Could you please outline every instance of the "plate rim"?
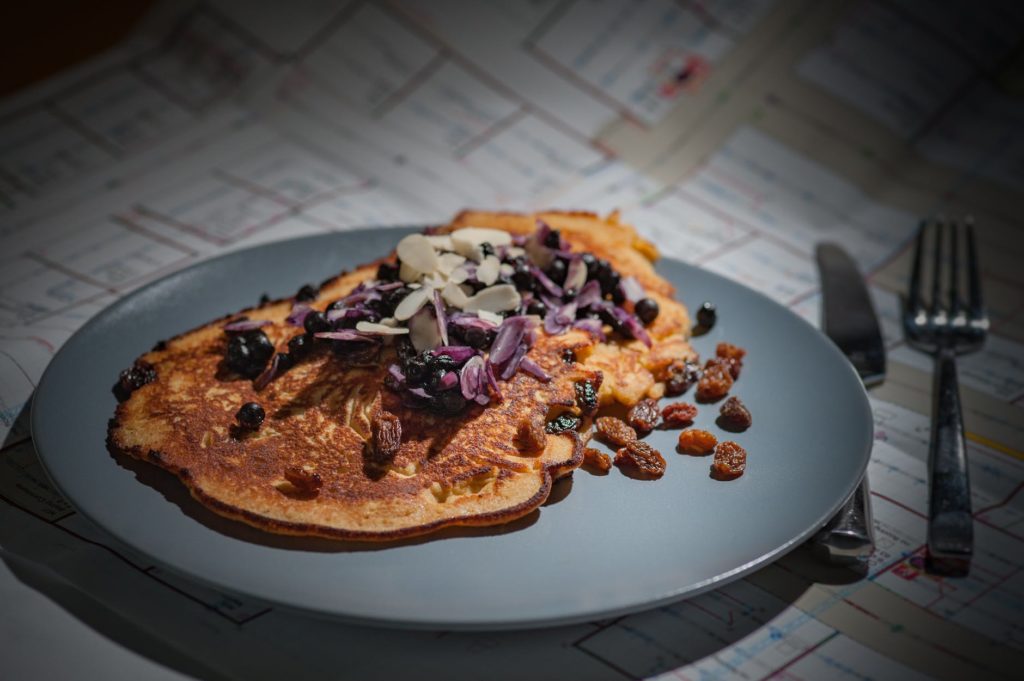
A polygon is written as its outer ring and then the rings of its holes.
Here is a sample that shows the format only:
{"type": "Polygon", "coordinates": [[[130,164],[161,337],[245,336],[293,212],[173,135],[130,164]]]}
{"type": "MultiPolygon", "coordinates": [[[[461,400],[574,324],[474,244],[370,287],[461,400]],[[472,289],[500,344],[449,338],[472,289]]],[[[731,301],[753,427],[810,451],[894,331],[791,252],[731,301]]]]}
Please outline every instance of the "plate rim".
{"type": "Polygon", "coordinates": [[[267,249],[277,244],[307,241],[357,238],[361,234],[377,233],[386,230],[396,233],[407,233],[424,229],[430,225],[385,225],[303,236],[261,243],[211,257],[166,274],[135,289],[110,303],[73,332],[49,361],[33,392],[30,409],[30,433],[37,457],[50,482],[77,512],[122,543],[178,576],[212,588],[260,600],[268,605],[335,621],[384,628],[421,630],[490,631],[537,629],[570,625],[645,611],[698,596],[737,580],[783,557],[807,540],[827,522],[854,491],[867,470],[874,441],[872,411],[868,394],[853,366],[834,343],[809,321],[763,293],[711,270],[663,255],[654,263],[669,262],[686,270],[693,270],[729,287],[736,287],[803,325],[828,347],[829,352],[844,365],[859,388],[856,394],[864,419],[861,429],[864,439],[857,475],[849,483],[843,494],[803,532],[755,559],[697,583],[676,588],[652,598],[627,605],[583,610],[562,616],[508,619],[467,618],[454,620],[408,616],[404,619],[339,612],[308,607],[225,584],[168,561],[136,546],[132,539],[107,526],[76,502],[54,474],[39,444],[51,437],[44,432],[40,407],[41,395],[47,395],[58,368],[57,359],[71,347],[73,342],[103,320],[105,316],[155,287],[168,285],[171,280],[187,277],[192,270],[213,266],[227,259],[241,259],[255,251],[267,249]]]}

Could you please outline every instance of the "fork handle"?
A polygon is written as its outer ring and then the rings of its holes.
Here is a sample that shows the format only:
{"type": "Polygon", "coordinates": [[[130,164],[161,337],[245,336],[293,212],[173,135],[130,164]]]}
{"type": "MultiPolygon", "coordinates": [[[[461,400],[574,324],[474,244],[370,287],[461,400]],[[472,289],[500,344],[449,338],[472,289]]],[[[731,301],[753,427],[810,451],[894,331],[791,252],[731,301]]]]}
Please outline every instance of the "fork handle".
{"type": "Polygon", "coordinates": [[[929,511],[928,540],[929,557],[939,571],[963,573],[968,569],[973,550],[973,527],[967,459],[967,454],[957,373],[955,349],[943,347],[936,356],[935,375],[933,385],[933,415],[929,453],[929,511]]]}

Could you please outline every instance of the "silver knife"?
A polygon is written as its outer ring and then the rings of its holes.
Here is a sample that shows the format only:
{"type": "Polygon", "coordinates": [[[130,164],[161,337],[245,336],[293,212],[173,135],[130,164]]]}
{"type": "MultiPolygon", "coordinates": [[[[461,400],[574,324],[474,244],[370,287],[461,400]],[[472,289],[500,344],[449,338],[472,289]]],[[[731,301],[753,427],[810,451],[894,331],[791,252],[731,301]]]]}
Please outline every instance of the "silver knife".
{"type": "MultiPolygon", "coordinates": [[[[885,350],[879,324],[863,278],[851,257],[838,244],[827,243],[817,246],[816,255],[822,286],[822,330],[840,349],[853,364],[866,387],[881,384],[886,372],[885,350]]],[[[866,561],[874,550],[874,535],[868,482],[866,474],[852,495],[818,534],[811,542],[822,549],[831,563],[854,563],[866,561]]]]}

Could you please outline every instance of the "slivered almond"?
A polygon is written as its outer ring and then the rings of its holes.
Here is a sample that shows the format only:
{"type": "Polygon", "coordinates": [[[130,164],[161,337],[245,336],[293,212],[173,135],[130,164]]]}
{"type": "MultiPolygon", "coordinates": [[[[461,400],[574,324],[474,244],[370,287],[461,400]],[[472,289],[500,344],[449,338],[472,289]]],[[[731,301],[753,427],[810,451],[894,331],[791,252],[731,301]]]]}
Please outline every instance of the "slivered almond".
{"type": "Polygon", "coordinates": [[[462,288],[455,283],[449,282],[442,291],[442,297],[446,303],[460,309],[464,307],[469,298],[462,288]]]}
{"type": "Polygon", "coordinates": [[[465,227],[452,232],[451,238],[454,251],[472,260],[479,262],[482,258],[481,244],[488,243],[495,247],[511,244],[511,235],[507,232],[495,229],[478,227],[465,227]]]}

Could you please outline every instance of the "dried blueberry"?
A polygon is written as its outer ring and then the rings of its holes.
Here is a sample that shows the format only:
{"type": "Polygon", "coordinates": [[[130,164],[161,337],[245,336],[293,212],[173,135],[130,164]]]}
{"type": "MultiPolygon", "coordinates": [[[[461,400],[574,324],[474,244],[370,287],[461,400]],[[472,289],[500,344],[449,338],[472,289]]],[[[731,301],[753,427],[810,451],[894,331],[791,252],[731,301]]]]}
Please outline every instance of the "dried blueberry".
{"type": "Polygon", "coordinates": [[[309,284],[306,284],[299,289],[295,296],[295,300],[301,302],[305,302],[313,300],[317,297],[319,290],[315,287],[309,284]]]}
{"type": "Polygon", "coordinates": [[[444,414],[453,415],[460,413],[466,406],[467,402],[459,390],[448,390],[440,393],[433,401],[433,405],[436,410],[444,414]]]}
{"type": "Polygon", "coordinates": [[[576,430],[579,426],[581,422],[579,417],[565,411],[546,424],[545,431],[550,434],[556,434],[565,432],[571,430],[576,430]]]}
{"type": "Polygon", "coordinates": [[[646,325],[651,324],[657,317],[660,311],[657,302],[650,298],[643,298],[635,304],[634,312],[639,319],[646,325]]]}
{"type": "Polygon", "coordinates": [[[592,382],[588,380],[575,382],[576,403],[584,413],[590,414],[597,410],[598,404],[598,394],[592,382]]]}
{"type": "Polygon", "coordinates": [[[238,422],[242,427],[250,429],[258,429],[264,421],[265,417],[265,410],[257,403],[253,402],[249,402],[242,405],[236,414],[236,418],[238,422]]]}
{"type": "Polygon", "coordinates": [[[716,322],[717,316],[716,306],[710,302],[704,301],[697,312],[697,319],[699,326],[708,329],[712,328],[716,322]]]}
{"type": "Polygon", "coordinates": [[[478,349],[484,349],[490,346],[492,339],[492,333],[484,329],[477,327],[466,327],[462,332],[463,339],[468,346],[478,349]]]}

